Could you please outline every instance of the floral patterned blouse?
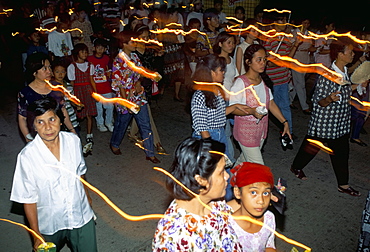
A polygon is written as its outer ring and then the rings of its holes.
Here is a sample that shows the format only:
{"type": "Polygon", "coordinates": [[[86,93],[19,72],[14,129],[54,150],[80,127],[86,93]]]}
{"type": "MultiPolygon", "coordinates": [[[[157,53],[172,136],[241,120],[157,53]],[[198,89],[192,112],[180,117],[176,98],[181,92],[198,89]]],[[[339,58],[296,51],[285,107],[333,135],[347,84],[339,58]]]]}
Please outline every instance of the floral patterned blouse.
{"type": "Polygon", "coordinates": [[[264,225],[258,232],[254,233],[249,233],[245,231],[236,223],[234,219],[231,218],[230,223],[233,228],[234,229],[243,248],[243,251],[248,252],[264,252],[267,248],[271,248],[275,249],[275,234],[264,226],[269,226],[271,229],[275,230],[275,217],[273,213],[267,210],[264,216],[264,225]]]}
{"type": "Polygon", "coordinates": [[[159,221],[152,245],[153,251],[157,252],[162,251],[166,251],[170,252],[175,251],[196,251],[233,252],[242,251],[241,245],[239,243],[235,232],[229,223],[231,211],[231,208],[223,201],[212,202],[210,205],[213,210],[208,215],[202,216],[193,214],[177,206],[176,199],[170,205],[165,213],[168,218],[163,218],[159,221]],[[222,211],[228,214],[221,214],[222,211]]]}
{"type": "MultiPolygon", "coordinates": [[[[140,106],[141,106],[147,103],[144,94],[137,95],[137,96],[133,95],[135,88],[135,84],[139,80],[141,76],[137,72],[133,71],[129,68],[127,64],[120,56],[121,52],[123,55],[124,53],[121,49],[116,58],[114,59],[112,71],[112,89],[115,93],[116,97],[121,97],[120,88],[124,88],[127,99],[128,100],[140,106]]],[[[134,53],[131,53],[130,56],[125,56],[135,63],[136,66],[142,66],[138,56],[134,53]]],[[[117,112],[123,114],[127,114],[128,112],[127,108],[121,105],[117,104],[116,105],[117,112]]]]}

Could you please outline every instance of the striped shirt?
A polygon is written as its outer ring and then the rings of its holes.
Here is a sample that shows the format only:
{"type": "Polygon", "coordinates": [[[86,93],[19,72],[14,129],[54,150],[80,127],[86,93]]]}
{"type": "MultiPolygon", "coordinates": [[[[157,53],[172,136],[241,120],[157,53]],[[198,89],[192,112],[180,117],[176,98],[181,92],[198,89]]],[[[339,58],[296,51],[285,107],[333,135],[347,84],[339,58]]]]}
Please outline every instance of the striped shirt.
{"type": "Polygon", "coordinates": [[[198,89],[192,96],[191,104],[192,126],[196,134],[201,134],[199,133],[203,131],[207,131],[210,129],[216,129],[220,128],[225,127],[226,121],[226,104],[224,100],[221,95],[216,96],[216,108],[214,109],[207,107],[205,101],[205,96],[203,92],[198,89]]]}
{"type": "MultiPolygon", "coordinates": [[[[266,71],[266,72],[275,85],[279,85],[283,84],[288,83],[291,77],[291,73],[289,69],[285,67],[275,66],[267,66],[266,71]]],[[[289,42],[288,42],[285,37],[284,40],[281,44],[279,48],[278,47],[280,43],[281,38],[271,38],[265,42],[264,47],[265,47],[267,51],[272,51],[277,53],[280,55],[284,56],[289,54],[291,50],[291,46],[289,42]],[[277,47],[278,51],[276,52],[277,47]]]]}

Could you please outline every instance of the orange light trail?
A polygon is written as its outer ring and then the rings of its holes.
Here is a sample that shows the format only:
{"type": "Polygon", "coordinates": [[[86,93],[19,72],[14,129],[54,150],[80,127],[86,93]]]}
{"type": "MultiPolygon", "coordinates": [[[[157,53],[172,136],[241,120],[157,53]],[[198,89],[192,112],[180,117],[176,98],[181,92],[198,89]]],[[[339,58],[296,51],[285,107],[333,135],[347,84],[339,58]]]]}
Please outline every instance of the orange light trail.
{"type": "Polygon", "coordinates": [[[78,177],[81,182],[92,191],[94,192],[100,197],[114,210],[121,216],[126,219],[132,221],[139,221],[151,219],[171,218],[162,214],[152,214],[137,216],[130,215],[121,210],[118,206],[117,206],[104,194],[98,189],[80,177],[78,177]]]}
{"type": "Polygon", "coordinates": [[[75,31],[79,31],[80,33],[84,33],[83,32],[81,29],[77,28],[71,28],[73,29],[62,30],[63,34],[64,33],[75,31]]]}
{"type": "Polygon", "coordinates": [[[15,36],[19,34],[19,32],[14,32],[16,33],[12,33],[12,36],[15,36]]]}
{"type": "Polygon", "coordinates": [[[100,2],[95,2],[97,3],[93,3],[93,5],[100,5],[102,3],[100,2]]]}
{"type": "Polygon", "coordinates": [[[272,8],[274,9],[263,9],[263,11],[268,12],[275,12],[273,11],[280,13],[291,13],[291,11],[289,10],[280,10],[282,11],[275,9],[277,8],[272,8]]]}
{"type": "Polygon", "coordinates": [[[44,81],[48,84],[51,89],[55,91],[59,91],[63,93],[70,101],[79,106],[83,105],[79,99],[75,96],[70,93],[64,86],[60,85],[55,85],[51,84],[48,80],[45,79],[44,81]]]}
{"type": "Polygon", "coordinates": [[[173,33],[177,35],[181,34],[181,35],[185,36],[193,32],[197,32],[202,35],[205,36],[206,36],[206,33],[200,31],[196,29],[191,29],[190,31],[186,32],[185,31],[181,29],[176,29],[178,30],[165,28],[163,29],[153,30],[149,30],[153,33],[156,34],[169,33],[173,33]]]}
{"type": "MultiPolygon", "coordinates": [[[[224,215],[228,215],[235,219],[244,220],[253,223],[262,227],[265,227],[275,234],[276,236],[290,244],[298,246],[306,250],[307,251],[311,251],[311,248],[302,244],[283,235],[279,233],[270,227],[264,224],[264,223],[254,219],[248,216],[233,216],[228,213],[227,213],[220,211],[220,213],[224,215]]],[[[161,168],[157,167],[153,167],[154,170],[162,172],[173,180],[185,190],[192,195],[206,208],[210,210],[212,210],[210,206],[209,206],[200,199],[200,196],[192,191],[184,185],[171,174],[167,171],[161,168]]],[[[213,151],[213,153],[224,155],[224,153],[217,152],[213,151]]]]}
{"type": "Polygon", "coordinates": [[[357,98],[352,96],[350,97],[351,99],[350,104],[355,107],[356,107],[356,109],[363,111],[368,111],[370,106],[370,102],[365,101],[361,101],[357,98]],[[354,102],[355,101],[357,102],[354,102]]]}
{"type": "Polygon", "coordinates": [[[354,41],[360,44],[365,44],[370,43],[370,41],[366,40],[363,40],[359,39],[351,34],[351,32],[343,33],[338,33],[333,30],[333,31],[330,32],[326,34],[317,34],[310,31],[308,31],[309,35],[313,36],[313,37],[329,39],[327,38],[331,36],[340,37],[348,37],[354,41]]]}
{"type": "Polygon", "coordinates": [[[56,30],[57,27],[56,26],[50,29],[42,28],[43,27],[37,28],[36,29],[37,31],[46,32],[44,31],[49,32],[51,32],[55,30],[56,30]]]}
{"type": "Polygon", "coordinates": [[[120,20],[120,22],[122,26],[126,26],[126,24],[122,21],[124,20],[120,20]]]}
{"type": "Polygon", "coordinates": [[[341,85],[348,84],[344,80],[342,75],[332,70],[331,70],[320,63],[318,64],[304,64],[295,59],[292,58],[287,56],[282,56],[278,54],[271,51],[269,52],[270,56],[268,57],[268,61],[269,60],[275,64],[280,66],[289,68],[299,72],[304,72],[317,73],[334,82],[341,85]]]}
{"type": "Polygon", "coordinates": [[[27,230],[28,231],[34,236],[42,242],[42,244],[46,244],[45,240],[38,234],[33,230],[27,227],[26,225],[16,222],[6,219],[0,218],[1,221],[9,222],[9,223],[17,225],[27,230]]]}
{"type": "Polygon", "coordinates": [[[183,27],[182,26],[182,24],[173,22],[174,23],[170,23],[165,25],[166,27],[174,25],[173,26],[183,27]]]}
{"type": "Polygon", "coordinates": [[[259,25],[264,26],[278,25],[283,26],[287,25],[292,26],[298,28],[300,28],[304,25],[296,25],[289,23],[284,23],[284,24],[273,22],[275,23],[264,24],[259,22],[255,22],[259,25]]]}
{"type": "Polygon", "coordinates": [[[68,14],[71,15],[74,13],[73,9],[69,9],[68,14]]]}
{"type": "Polygon", "coordinates": [[[270,31],[265,32],[259,29],[255,26],[254,25],[250,25],[246,28],[234,28],[230,29],[230,31],[237,32],[244,32],[248,30],[253,29],[260,33],[261,34],[267,37],[273,37],[282,36],[289,37],[293,37],[293,34],[291,34],[283,32],[276,32],[276,30],[274,29],[268,30],[270,31]],[[270,34],[273,33],[273,35],[270,34]]]}
{"type": "Polygon", "coordinates": [[[231,16],[227,16],[226,19],[231,20],[233,20],[241,24],[243,23],[243,21],[231,16]]]}
{"type": "Polygon", "coordinates": [[[136,72],[145,77],[155,81],[158,82],[162,77],[158,72],[154,72],[147,69],[143,67],[136,66],[135,63],[134,63],[128,59],[126,55],[123,52],[118,55],[127,63],[127,64],[130,69],[136,72]]]}
{"type": "Polygon", "coordinates": [[[335,153],[328,147],[326,146],[321,142],[316,140],[311,139],[307,139],[307,141],[316,146],[320,148],[325,152],[332,155],[333,154],[335,153]]]}
{"type": "Polygon", "coordinates": [[[118,97],[114,98],[106,98],[94,92],[93,91],[92,96],[93,98],[99,102],[108,103],[116,103],[126,107],[135,113],[136,111],[137,113],[140,109],[140,106],[126,99],[118,97]]]}
{"type": "Polygon", "coordinates": [[[155,44],[159,46],[163,46],[163,43],[162,43],[157,40],[150,39],[148,40],[133,38],[131,38],[131,42],[132,41],[140,43],[151,44],[155,44]]]}

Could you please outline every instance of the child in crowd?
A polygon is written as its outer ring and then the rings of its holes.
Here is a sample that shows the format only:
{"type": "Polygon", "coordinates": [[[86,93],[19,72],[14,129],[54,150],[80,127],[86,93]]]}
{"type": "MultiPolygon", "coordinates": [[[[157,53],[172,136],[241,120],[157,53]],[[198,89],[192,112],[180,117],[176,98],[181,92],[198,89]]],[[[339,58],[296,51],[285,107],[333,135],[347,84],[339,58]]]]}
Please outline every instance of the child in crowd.
{"type": "Polygon", "coordinates": [[[263,227],[248,221],[247,220],[231,219],[230,223],[236,233],[244,251],[272,252],[276,251],[274,238],[275,224],[275,218],[272,212],[267,210],[271,199],[271,192],[274,185],[274,179],[269,167],[255,163],[243,162],[230,171],[234,174],[230,181],[231,184],[234,188],[234,192],[236,199],[240,205],[238,205],[239,209],[234,209],[233,217],[246,216],[264,223],[263,227]]]}
{"type": "Polygon", "coordinates": [[[76,44],[73,53],[74,62],[73,62],[68,66],[67,71],[68,78],[71,82],[71,84],[74,88],[75,95],[79,98],[84,106],[82,109],[77,111],[77,115],[78,119],[82,119],[87,118],[87,134],[86,139],[87,143],[93,143],[92,124],[93,126],[93,116],[97,116],[97,111],[95,101],[91,96],[92,92],[97,92],[95,83],[93,79],[94,71],[94,65],[87,61],[88,48],[85,44],[81,43],[80,44],[76,44]]]}
{"type": "MultiPolygon", "coordinates": [[[[94,40],[94,55],[88,56],[87,60],[94,65],[94,73],[93,77],[96,87],[97,93],[101,95],[106,98],[112,98],[113,96],[111,85],[109,81],[110,72],[107,77],[108,70],[108,66],[110,59],[105,53],[107,47],[106,40],[98,38],[94,40]]],[[[108,130],[113,133],[113,110],[114,106],[112,103],[108,103],[96,102],[97,112],[96,120],[97,124],[97,127],[100,132],[105,132],[108,130]],[[105,126],[104,123],[104,117],[103,119],[104,112],[105,108],[105,126]]]]}
{"type": "Polygon", "coordinates": [[[27,49],[27,56],[28,56],[34,53],[40,52],[45,54],[48,55],[48,51],[45,45],[43,44],[41,44],[40,39],[41,39],[40,32],[36,30],[34,30],[29,34],[28,38],[30,42],[30,43],[27,49]]]}
{"type": "Polygon", "coordinates": [[[91,36],[93,35],[93,31],[92,26],[89,20],[87,20],[87,16],[85,10],[84,10],[80,8],[82,7],[78,8],[76,12],[77,16],[77,19],[72,22],[71,26],[72,30],[73,28],[77,28],[81,30],[82,31],[76,30],[72,31],[71,33],[73,40],[74,45],[78,44],[79,43],[83,43],[87,45],[88,49],[88,54],[90,57],[93,53],[93,44],[90,37],[91,36]]]}
{"type": "MultiPolygon", "coordinates": [[[[58,62],[57,62],[52,65],[52,68],[54,76],[54,80],[51,81],[51,84],[56,85],[61,85],[69,91],[72,95],[74,94],[73,90],[73,86],[68,82],[66,81],[65,77],[67,72],[66,71],[66,67],[62,64],[58,62]]],[[[80,129],[75,110],[70,100],[66,97],[65,98],[65,107],[70,118],[71,123],[77,134],[78,135],[79,135],[79,131],[80,129]]]]}
{"type": "Polygon", "coordinates": [[[63,33],[63,30],[67,30],[69,27],[69,21],[67,20],[60,20],[57,24],[57,29],[48,34],[48,49],[51,55],[52,61],[53,61],[58,57],[66,57],[70,56],[73,49],[73,46],[71,38],[71,34],[68,32],[63,33]]]}
{"type": "Polygon", "coordinates": [[[143,141],[144,149],[146,155],[146,159],[154,163],[160,163],[160,161],[155,157],[154,152],[153,135],[148,112],[148,106],[143,87],[141,85],[141,75],[131,70],[123,58],[124,57],[133,62],[137,66],[142,66],[142,65],[138,57],[134,52],[136,49],[136,42],[132,41],[131,38],[137,38],[137,33],[127,30],[119,33],[120,48],[122,48],[117,56],[114,60],[112,70],[112,88],[115,92],[115,96],[126,99],[140,106],[140,110],[135,113],[131,111],[126,107],[118,104],[116,104],[117,115],[112,136],[110,142],[110,150],[116,155],[121,155],[122,153],[119,148],[127,128],[133,116],[134,117],[139,128],[140,134],[145,141],[143,141]]]}

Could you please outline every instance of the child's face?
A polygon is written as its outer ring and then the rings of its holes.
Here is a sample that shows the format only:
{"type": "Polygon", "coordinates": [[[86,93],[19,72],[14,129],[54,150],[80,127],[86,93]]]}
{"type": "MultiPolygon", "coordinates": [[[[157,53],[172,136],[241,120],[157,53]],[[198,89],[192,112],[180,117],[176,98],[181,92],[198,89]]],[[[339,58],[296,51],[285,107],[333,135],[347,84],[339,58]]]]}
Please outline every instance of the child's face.
{"type": "Polygon", "coordinates": [[[235,13],[235,17],[240,20],[244,21],[245,19],[245,14],[241,11],[243,10],[237,10],[235,13]]]}
{"type": "Polygon", "coordinates": [[[60,83],[63,83],[63,81],[66,75],[66,71],[64,67],[62,66],[56,66],[54,69],[53,73],[54,73],[55,80],[60,83]]]}
{"type": "Polygon", "coordinates": [[[95,51],[97,55],[103,55],[106,50],[106,48],[104,46],[100,45],[99,45],[95,47],[95,51]]]}
{"type": "Polygon", "coordinates": [[[88,54],[87,50],[80,50],[78,53],[78,58],[81,60],[86,60],[88,56],[88,54]]]}
{"type": "Polygon", "coordinates": [[[241,200],[242,214],[250,217],[257,218],[262,217],[264,213],[267,209],[269,205],[271,198],[271,185],[265,182],[257,182],[240,188],[234,187],[234,193],[236,197],[241,200]]]}
{"type": "Polygon", "coordinates": [[[40,40],[40,36],[38,32],[33,32],[35,33],[32,33],[29,37],[30,40],[34,43],[38,43],[40,40]]]}

